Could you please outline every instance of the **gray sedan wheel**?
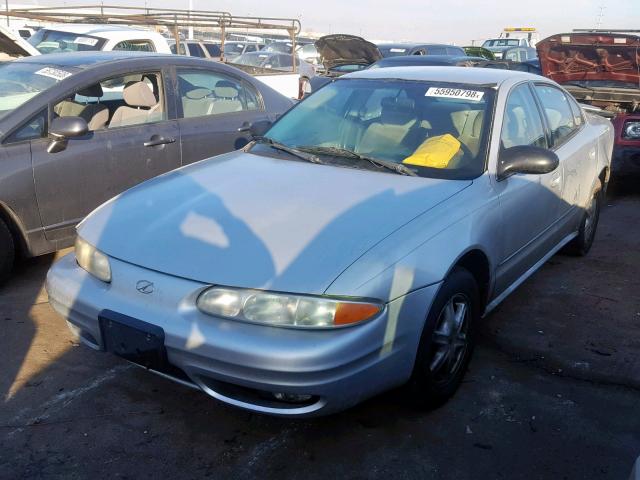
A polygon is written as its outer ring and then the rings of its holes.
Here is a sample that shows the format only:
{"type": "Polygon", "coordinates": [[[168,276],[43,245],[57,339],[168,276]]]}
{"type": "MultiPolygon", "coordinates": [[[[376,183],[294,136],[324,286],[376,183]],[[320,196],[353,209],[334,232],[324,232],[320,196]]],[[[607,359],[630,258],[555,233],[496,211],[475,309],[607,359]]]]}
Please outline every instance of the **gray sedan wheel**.
{"type": "Polygon", "coordinates": [[[480,314],[480,299],[477,285],[473,276],[465,269],[455,268],[444,282],[440,289],[428,315],[422,335],[412,377],[409,386],[410,400],[423,407],[432,408],[440,406],[456,392],[466,371],[475,343],[475,330],[480,314]]]}
{"type": "Polygon", "coordinates": [[[15,247],[12,235],[7,226],[1,219],[0,222],[0,284],[7,280],[13,267],[15,252],[15,247]]]}
{"type": "Polygon", "coordinates": [[[583,256],[587,255],[593,244],[598,224],[603,196],[600,183],[599,182],[592,194],[590,201],[585,210],[581,224],[579,229],[578,236],[567,245],[565,252],[572,255],[583,256]]]}

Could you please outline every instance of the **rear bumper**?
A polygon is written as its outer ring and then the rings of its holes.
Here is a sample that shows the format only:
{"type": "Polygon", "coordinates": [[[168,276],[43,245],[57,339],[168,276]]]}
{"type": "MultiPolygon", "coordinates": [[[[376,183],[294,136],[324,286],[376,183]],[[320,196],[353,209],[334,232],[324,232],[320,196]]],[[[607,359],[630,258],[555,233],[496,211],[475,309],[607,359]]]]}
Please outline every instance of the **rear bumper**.
{"type": "Polygon", "coordinates": [[[67,319],[72,329],[86,345],[97,350],[104,349],[97,316],[104,310],[111,310],[162,327],[165,333],[165,345],[169,362],[184,373],[186,381],[221,401],[243,408],[263,413],[287,416],[314,416],[342,410],[376,394],[404,383],[410,377],[424,319],[439,285],[426,287],[391,302],[377,318],[354,327],[327,331],[313,331],[268,327],[221,319],[202,314],[195,306],[196,297],[207,285],[154,272],[111,259],[113,282],[107,285],[91,276],[77,266],[73,254],[69,254],[53,266],[47,277],[47,289],[52,307],[67,319]],[[302,404],[293,404],[264,399],[265,392],[312,396],[310,401],[302,404]],[[141,278],[153,282],[156,290],[152,295],[141,294],[134,287],[141,278]]]}

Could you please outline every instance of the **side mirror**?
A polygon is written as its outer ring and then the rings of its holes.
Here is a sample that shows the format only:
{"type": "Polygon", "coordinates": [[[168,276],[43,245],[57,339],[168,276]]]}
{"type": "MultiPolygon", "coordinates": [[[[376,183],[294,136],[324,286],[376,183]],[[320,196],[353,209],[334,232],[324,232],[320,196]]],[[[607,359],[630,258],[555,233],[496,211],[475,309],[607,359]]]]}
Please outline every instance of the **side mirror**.
{"type": "Polygon", "coordinates": [[[57,153],[67,148],[68,139],[85,135],[89,132],[87,121],[80,117],[70,116],[68,117],[58,117],[53,120],[49,129],[49,137],[51,141],[47,149],[48,153],[57,153]]]}
{"type": "Polygon", "coordinates": [[[249,131],[250,135],[255,138],[264,136],[271,127],[272,126],[272,122],[268,120],[260,120],[262,121],[257,121],[252,124],[249,131]]]}
{"type": "Polygon", "coordinates": [[[503,149],[502,149],[499,155],[497,176],[499,181],[517,173],[528,174],[545,174],[554,171],[559,165],[559,158],[553,151],[544,148],[532,146],[517,146],[503,149]]]}

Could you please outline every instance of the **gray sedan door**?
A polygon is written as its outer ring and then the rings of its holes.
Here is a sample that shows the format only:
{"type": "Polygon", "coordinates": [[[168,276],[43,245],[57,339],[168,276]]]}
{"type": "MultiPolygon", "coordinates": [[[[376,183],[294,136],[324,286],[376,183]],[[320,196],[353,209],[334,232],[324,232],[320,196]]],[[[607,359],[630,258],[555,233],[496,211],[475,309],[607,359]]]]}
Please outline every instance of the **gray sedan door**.
{"type": "Polygon", "coordinates": [[[228,74],[209,69],[178,68],[176,73],[177,87],[177,100],[183,165],[242,148],[251,140],[249,129],[254,121],[269,120],[269,116],[265,111],[263,101],[258,91],[246,81],[228,74]]]}
{"type": "MultiPolygon", "coordinates": [[[[515,174],[497,183],[503,220],[502,243],[502,258],[497,270],[496,292],[499,293],[512,284],[545,255],[560,241],[557,225],[562,211],[564,178],[562,160],[560,166],[554,171],[544,175],[530,174],[515,174]]],[[[548,148],[548,140],[541,113],[528,83],[523,83],[513,88],[506,103],[501,134],[501,142],[502,148],[527,145],[548,148]]]]}
{"type": "MultiPolygon", "coordinates": [[[[102,83],[104,91],[101,105],[109,107],[109,122],[84,136],[69,140],[67,148],[59,153],[47,153],[48,139],[32,141],[32,157],[36,194],[46,237],[51,241],[63,241],[73,237],[75,225],[94,209],[112,197],[141,182],[180,166],[179,129],[176,120],[168,120],[161,79],[159,72],[146,72],[141,74],[111,79],[102,83]],[[158,108],[154,111],[133,107],[123,101],[124,87],[146,78],[147,82],[154,75],[158,83],[153,87],[159,97],[158,108]],[[123,109],[129,116],[121,114],[123,109]]],[[[65,100],[70,110],[88,99],[77,94],[73,100],[65,100]]],[[[60,109],[58,104],[53,109],[60,109]]]]}

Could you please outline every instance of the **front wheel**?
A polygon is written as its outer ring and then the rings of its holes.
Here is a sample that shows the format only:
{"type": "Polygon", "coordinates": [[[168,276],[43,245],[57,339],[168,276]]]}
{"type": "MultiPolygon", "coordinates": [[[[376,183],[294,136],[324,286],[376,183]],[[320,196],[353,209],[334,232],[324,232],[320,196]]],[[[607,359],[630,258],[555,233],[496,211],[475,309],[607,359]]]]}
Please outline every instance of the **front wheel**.
{"type": "Polygon", "coordinates": [[[565,249],[566,252],[573,255],[584,256],[589,252],[593,244],[598,224],[603,196],[600,182],[592,193],[590,201],[584,212],[577,237],[570,242],[565,249]]]}
{"type": "Polygon", "coordinates": [[[455,268],[443,283],[428,314],[420,342],[412,376],[409,385],[409,399],[420,406],[428,408],[435,408],[446,402],[457,390],[467,369],[475,343],[475,331],[480,315],[480,297],[475,279],[466,269],[455,268]]]}

